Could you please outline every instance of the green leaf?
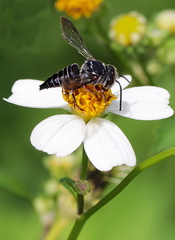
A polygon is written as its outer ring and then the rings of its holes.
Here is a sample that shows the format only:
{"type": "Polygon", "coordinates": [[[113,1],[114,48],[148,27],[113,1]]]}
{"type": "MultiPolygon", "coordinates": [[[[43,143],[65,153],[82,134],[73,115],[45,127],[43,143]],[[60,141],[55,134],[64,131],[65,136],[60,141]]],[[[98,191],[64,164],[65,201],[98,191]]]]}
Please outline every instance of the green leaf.
{"type": "Polygon", "coordinates": [[[64,179],[63,177],[60,181],[61,184],[76,198],[76,193],[81,195],[85,195],[90,192],[91,189],[89,184],[87,180],[81,180],[75,181],[69,178],[65,177],[64,179]]]}
{"type": "Polygon", "coordinates": [[[12,175],[2,170],[0,170],[0,187],[1,189],[19,197],[29,200],[30,200],[30,196],[29,192],[24,184],[18,179],[12,175]]]}
{"type": "Polygon", "coordinates": [[[66,177],[64,178],[62,178],[59,182],[73,195],[76,199],[76,194],[75,181],[70,178],[66,177]]]}

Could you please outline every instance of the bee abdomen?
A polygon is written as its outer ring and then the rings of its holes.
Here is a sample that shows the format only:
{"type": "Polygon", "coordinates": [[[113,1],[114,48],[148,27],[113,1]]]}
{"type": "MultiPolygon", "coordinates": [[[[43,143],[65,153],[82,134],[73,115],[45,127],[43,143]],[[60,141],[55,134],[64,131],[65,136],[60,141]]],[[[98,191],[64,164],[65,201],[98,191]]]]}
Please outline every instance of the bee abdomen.
{"type": "Polygon", "coordinates": [[[79,66],[76,64],[71,64],[60,71],[54,74],[50,77],[42,84],[40,86],[40,90],[51,88],[58,87],[62,87],[62,85],[65,85],[69,83],[69,81],[76,79],[79,77],[79,66]]]}
{"type": "Polygon", "coordinates": [[[63,75],[59,73],[63,71],[62,70],[59,72],[54,74],[50,77],[42,84],[40,86],[40,90],[51,88],[56,87],[60,87],[62,83],[60,75],[62,76],[63,75]]]}

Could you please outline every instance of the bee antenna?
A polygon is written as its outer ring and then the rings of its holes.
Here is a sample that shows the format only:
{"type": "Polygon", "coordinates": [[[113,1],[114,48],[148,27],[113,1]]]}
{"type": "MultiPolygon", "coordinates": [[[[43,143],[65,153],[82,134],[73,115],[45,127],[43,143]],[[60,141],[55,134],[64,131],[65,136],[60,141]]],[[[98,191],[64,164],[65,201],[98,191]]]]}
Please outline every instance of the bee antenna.
{"type": "Polygon", "coordinates": [[[119,74],[118,75],[118,76],[123,78],[129,83],[131,82],[124,76],[119,74]]]}
{"type": "Polygon", "coordinates": [[[122,87],[119,81],[116,80],[117,84],[118,82],[120,94],[119,105],[119,111],[123,110],[122,109],[122,87]]]}

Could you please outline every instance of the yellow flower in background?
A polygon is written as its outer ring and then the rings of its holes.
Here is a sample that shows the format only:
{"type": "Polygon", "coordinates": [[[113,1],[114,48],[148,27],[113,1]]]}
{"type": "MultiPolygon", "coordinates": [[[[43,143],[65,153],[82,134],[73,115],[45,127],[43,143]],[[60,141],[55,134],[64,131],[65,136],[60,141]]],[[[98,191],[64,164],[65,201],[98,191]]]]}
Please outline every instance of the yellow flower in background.
{"type": "Polygon", "coordinates": [[[163,11],[158,14],[157,15],[155,19],[155,21],[157,25],[160,29],[167,30],[173,33],[175,33],[175,10],[167,10],[163,11]]]}
{"type": "MultiPolygon", "coordinates": [[[[57,178],[59,179],[70,175],[73,171],[75,174],[76,164],[76,158],[75,154],[70,154],[70,155],[63,157],[58,157],[55,155],[48,156],[44,158],[44,165],[50,173],[52,177],[57,178]]],[[[73,177],[75,177],[74,175],[73,177]]]]}
{"type": "Polygon", "coordinates": [[[129,12],[131,13],[121,15],[111,21],[109,35],[112,40],[115,41],[120,44],[125,46],[132,45],[139,43],[143,36],[145,32],[146,28],[146,19],[140,14],[136,12],[129,12]]]}
{"type": "Polygon", "coordinates": [[[95,0],[91,1],[85,0],[57,0],[55,3],[55,8],[60,11],[63,11],[70,16],[75,19],[79,19],[81,17],[85,17],[87,18],[91,16],[94,11],[98,10],[98,8],[102,0],[95,0]]]}

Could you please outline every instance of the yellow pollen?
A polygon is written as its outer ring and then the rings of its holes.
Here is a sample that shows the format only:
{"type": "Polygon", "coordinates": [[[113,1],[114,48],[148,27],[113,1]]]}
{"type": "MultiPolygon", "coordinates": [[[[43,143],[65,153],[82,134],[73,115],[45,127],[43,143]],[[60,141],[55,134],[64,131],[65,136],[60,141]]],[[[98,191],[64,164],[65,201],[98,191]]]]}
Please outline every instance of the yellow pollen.
{"type": "Polygon", "coordinates": [[[55,7],[57,10],[66,12],[68,15],[75,19],[78,19],[83,16],[88,18],[89,17],[91,16],[94,11],[98,10],[99,6],[102,1],[103,0],[95,0],[91,1],[87,0],[57,0],[55,3],[55,7]]]}
{"type": "MultiPolygon", "coordinates": [[[[85,122],[87,122],[92,118],[101,116],[105,109],[111,104],[112,100],[116,100],[116,96],[112,94],[111,90],[110,89],[106,90],[97,90],[95,86],[90,84],[86,84],[86,86],[84,86],[75,90],[67,90],[63,89],[63,96],[64,100],[68,102],[69,107],[71,107],[73,113],[83,118],[85,122]]],[[[100,86],[97,87],[100,89],[100,86]]]]}

